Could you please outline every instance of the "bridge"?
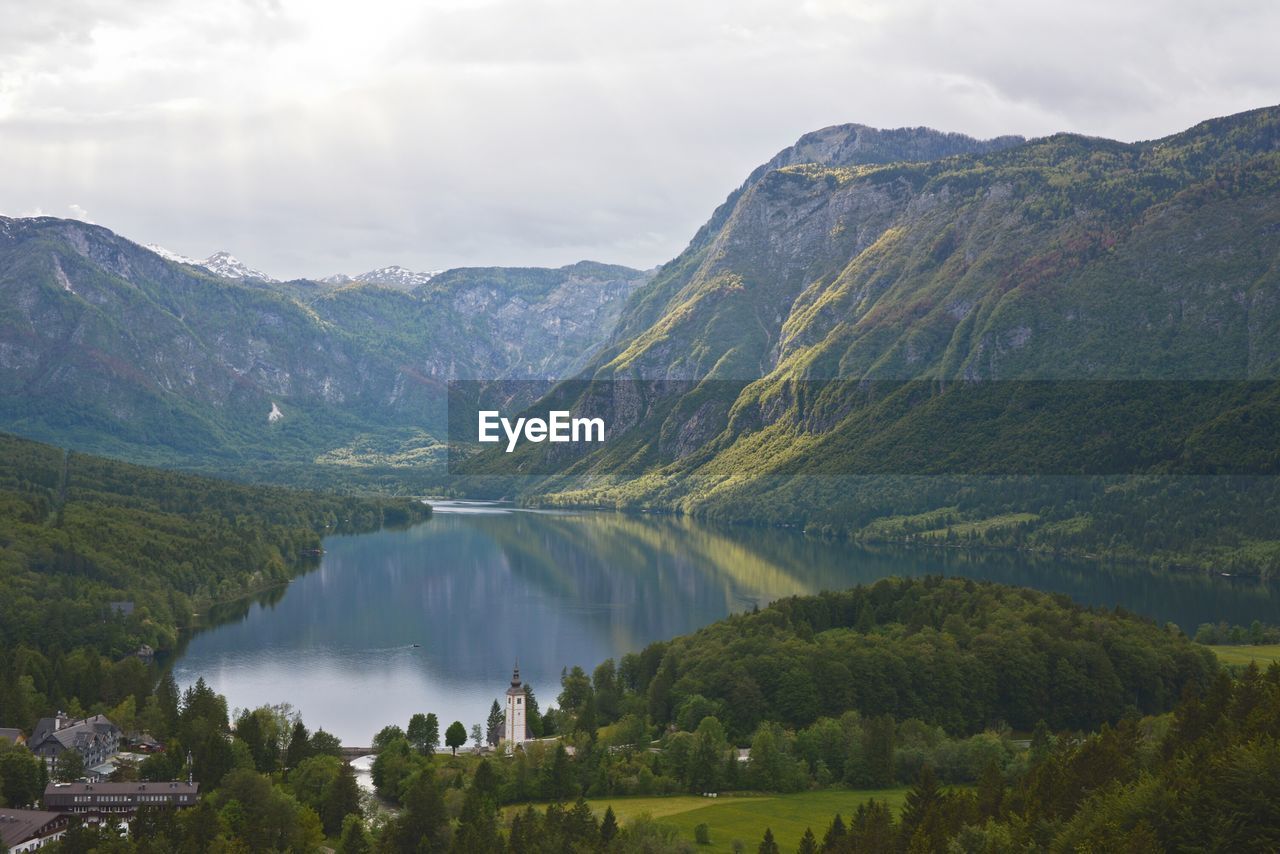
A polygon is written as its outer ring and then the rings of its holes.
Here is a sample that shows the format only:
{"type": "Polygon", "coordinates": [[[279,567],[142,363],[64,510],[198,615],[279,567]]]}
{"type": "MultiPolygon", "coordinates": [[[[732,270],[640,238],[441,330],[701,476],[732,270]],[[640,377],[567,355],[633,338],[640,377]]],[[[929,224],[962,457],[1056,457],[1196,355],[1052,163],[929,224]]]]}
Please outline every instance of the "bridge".
{"type": "Polygon", "coordinates": [[[376,754],[378,751],[373,747],[351,747],[343,746],[341,749],[341,756],[345,762],[349,762],[359,757],[376,754]]]}

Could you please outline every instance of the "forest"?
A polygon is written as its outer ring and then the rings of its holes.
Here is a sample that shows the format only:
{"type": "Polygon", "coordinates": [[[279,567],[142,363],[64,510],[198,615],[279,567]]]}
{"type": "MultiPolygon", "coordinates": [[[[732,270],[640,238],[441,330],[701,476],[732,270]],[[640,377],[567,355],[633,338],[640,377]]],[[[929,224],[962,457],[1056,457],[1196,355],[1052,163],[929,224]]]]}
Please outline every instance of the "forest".
{"type": "Polygon", "coordinates": [[[960,735],[1003,724],[1028,731],[1042,718],[1054,729],[1091,728],[1129,714],[1158,714],[1172,707],[1188,683],[1207,686],[1218,666],[1211,652],[1190,642],[1176,627],[1158,625],[1118,611],[1086,609],[1061,596],[969,580],[932,578],[908,580],[889,579],[844,591],[784,599],[758,612],[731,616],[690,635],[654,644],[620,662],[618,673],[623,695],[635,694],[657,726],[676,720],[685,705],[696,700],[721,711],[731,738],[746,737],[763,719],[798,728],[851,709],[868,716],[888,714],[900,719],[917,718],[960,735]]]}
{"type": "Polygon", "coordinates": [[[154,681],[154,667],[134,654],[144,644],[161,653],[173,649],[181,631],[191,628],[211,605],[283,583],[315,563],[324,534],[411,523],[429,516],[428,506],[412,499],[345,496],[239,484],[117,462],[0,434],[0,607],[0,725],[28,728],[38,718],[60,708],[70,713],[111,708],[131,697],[140,709],[154,681]]]}
{"type": "MultiPolygon", "coordinates": [[[[144,811],[126,834],[78,827],[60,844],[64,852],[314,851],[324,844],[340,852],[690,852],[709,836],[704,824],[689,838],[658,817],[619,817],[600,800],[628,795],[884,790],[886,796],[853,802],[784,846],[768,825],[738,850],[821,852],[915,852],[1273,850],[1280,844],[1280,668],[1246,667],[1234,677],[1177,632],[1125,614],[1087,610],[1044,594],[996,585],[926,579],[884,582],[840,593],[785,600],[591,669],[565,668],[554,708],[530,709],[540,731],[559,738],[529,744],[512,755],[442,750],[440,721],[426,713],[380,731],[372,775],[380,800],[362,796],[333,736],[307,728],[298,712],[285,705],[228,713],[226,701],[200,682],[180,694],[170,677],[161,680],[137,715],[168,747],[129,772],[145,780],[169,779],[190,770],[203,785],[200,806],[180,812],[144,811]],[[748,732],[722,691],[702,680],[704,657],[737,656],[748,675],[773,668],[793,695],[824,697],[832,682],[816,662],[829,638],[837,650],[848,630],[879,640],[875,648],[909,657],[923,634],[936,652],[954,644],[956,656],[939,656],[935,679],[951,668],[980,690],[980,673],[964,668],[959,652],[985,648],[991,631],[1019,635],[1030,650],[1041,650],[1049,689],[1061,676],[1060,661],[1083,655],[1073,690],[1102,698],[1118,687],[1128,702],[1085,718],[1048,723],[1061,697],[994,693],[983,724],[946,708],[955,699],[946,688],[925,705],[875,713],[859,711],[860,693],[842,692],[816,712],[779,703],[770,684],[761,688],[759,719],[748,732]],[[1015,713],[1038,717],[1024,738],[1008,724],[1015,713]]],[[[40,788],[38,765],[22,748],[0,748],[0,796],[19,804],[40,788]]],[[[501,729],[501,711],[495,705],[487,733],[472,731],[477,744],[501,729]]],[[[444,735],[450,749],[466,742],[456,723],[444,735]]],[[[1019,668],[1036,668],[1025,652],[1019,668]]]]}

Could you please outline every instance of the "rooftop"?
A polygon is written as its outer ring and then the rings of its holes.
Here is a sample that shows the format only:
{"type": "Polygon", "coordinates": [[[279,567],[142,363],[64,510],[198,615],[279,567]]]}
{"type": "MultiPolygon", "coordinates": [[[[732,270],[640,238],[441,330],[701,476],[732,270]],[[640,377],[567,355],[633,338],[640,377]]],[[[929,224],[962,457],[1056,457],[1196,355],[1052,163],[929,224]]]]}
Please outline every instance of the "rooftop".
{"type": "Polygon", "coordinates": [[[71,721],[59,712],[58,716],[40,719],[35,728],[30,743],[36,749],[52,735],[66,747],[74,747],[78,738],[82,741],[94,735],[107,735],[120,730],[105,715],[95,715],[79,720],[71,721]]]}
{"type": "Polygon", "coordinates": [[[200,786],[199,782],[173,781],[151,782],[49,783],[44,791],[47,798],[50,794],[67,795],[81,795],[85,794],[96,795],[107,794],[116,795],[151,794],[176,793],[183,794],[197,794],[200,786]]]}
{"type": "Polygon", "coordinates": [[[0,807],[0,844],[6,850],[28,840],[47,824],[62,818],[61,814],[54,812],[14,809],[0,807]]]}

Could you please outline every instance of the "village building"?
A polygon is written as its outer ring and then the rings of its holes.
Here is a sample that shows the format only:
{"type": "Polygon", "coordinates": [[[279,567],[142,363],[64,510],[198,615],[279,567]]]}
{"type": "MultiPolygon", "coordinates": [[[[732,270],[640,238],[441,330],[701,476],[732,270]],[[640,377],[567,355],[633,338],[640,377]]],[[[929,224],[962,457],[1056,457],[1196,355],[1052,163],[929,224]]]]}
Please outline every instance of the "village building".
{"type": "Polygon", "coordinates": [[[0,854],[25,854],[25,852],[35,851],[60,839],[65,835],[69,822],[68,816],[57,812],[16,809],[0,807],[0,854]]]}
{"type": "Polygon", "coordinates": [[[91,822],[107,816],[128,819],[142,806],[184,808],[194,806],[199,798],[199,783],[188,781],[168,781],[163,782],[50,783],[46,788],[43,799],[43,808],[78,815],[91,822]]]}
{"type": "Polygon", "coordinates": [[[128,738],[130,749],[136,752],[144,754],[152,754],[164,751],[164,746],[148,732],[142,732],[128,738]]]}
{"type": "Polygon", "coordinates": [[[71,722],[64,713],[60,712],[54,717],[40,719],[26,745],[32,752],[51,765],[64,751],[73,750],[79,753],[86,768],[100,766],[118,752],[122,733],[120,729],[102,714],[71,722]]]}
{"type": "Polygon", "coordinates": [[[25,740],[22,730],[17,728],[0,727],[0,740],[6,740],[15,745],[23,744],[25,740]]]}

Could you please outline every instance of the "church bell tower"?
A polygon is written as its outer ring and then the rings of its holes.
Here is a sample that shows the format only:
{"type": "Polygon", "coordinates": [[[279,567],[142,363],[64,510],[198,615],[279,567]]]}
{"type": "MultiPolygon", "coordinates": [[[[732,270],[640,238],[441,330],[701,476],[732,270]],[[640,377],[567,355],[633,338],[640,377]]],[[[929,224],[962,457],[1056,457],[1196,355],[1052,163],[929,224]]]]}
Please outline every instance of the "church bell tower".
{"type": "Polygon", "coordinates": [[[505,747],[507,751],[511,751],[519,744],[526,740],[526,695],[521,680],[517,661],[514,668],[510,686],[506,692],[505,747]]]}

